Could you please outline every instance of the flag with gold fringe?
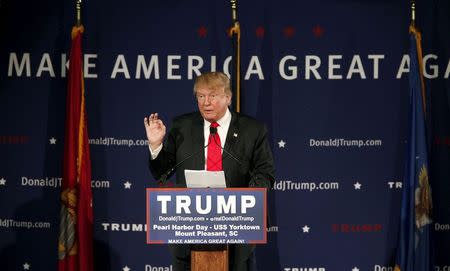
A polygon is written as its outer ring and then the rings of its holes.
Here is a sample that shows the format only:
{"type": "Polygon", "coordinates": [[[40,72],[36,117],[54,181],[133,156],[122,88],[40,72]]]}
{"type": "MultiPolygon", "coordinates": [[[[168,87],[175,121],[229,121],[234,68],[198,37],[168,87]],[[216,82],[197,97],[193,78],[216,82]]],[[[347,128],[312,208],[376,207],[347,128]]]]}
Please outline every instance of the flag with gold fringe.
{"type": "Polygon", "coordinates": [[[63,176],[61,194],[60,228],[58,244],[58,260],[59,271],[93,271],[93,244],[92,233],[93,221],[91,179],[91,167],[87,128],[87,117],[85,107],[85,93],[82,69],[82,57],[81,40],[84,29],[82,25],[72,27],[72,43],[71,47],[66,104],[65,134],[63,166],[63,176]]]}
{"type": "Polygon", "coordinates": [[[425,91],[423,79],[423,73],[421,42],[421,34],[414,26],[410,26],[410,62],[409,83],[410,101],[409,124],[408,151],[405,162],[405,173],[403,185],[400,225],[397,250],[395,271],[424,271],[433,270],[431,265],[430,248],[431,212],[432,207],[431,194],[429,179],[425,117],[426,107],[425,91]]]}

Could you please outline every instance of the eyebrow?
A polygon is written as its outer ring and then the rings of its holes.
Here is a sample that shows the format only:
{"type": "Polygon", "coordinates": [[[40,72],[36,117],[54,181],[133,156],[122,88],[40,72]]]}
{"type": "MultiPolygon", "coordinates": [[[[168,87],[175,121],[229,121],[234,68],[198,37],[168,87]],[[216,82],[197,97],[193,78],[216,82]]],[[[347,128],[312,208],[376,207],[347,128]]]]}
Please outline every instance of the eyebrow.
{"type": "Polygon", "coordinates": [[[201,93],[197,92],[197,95],[205,95],[203,96],[210,95],[217,95],[222,93],[217,92],[205,93],[201,93]]]}

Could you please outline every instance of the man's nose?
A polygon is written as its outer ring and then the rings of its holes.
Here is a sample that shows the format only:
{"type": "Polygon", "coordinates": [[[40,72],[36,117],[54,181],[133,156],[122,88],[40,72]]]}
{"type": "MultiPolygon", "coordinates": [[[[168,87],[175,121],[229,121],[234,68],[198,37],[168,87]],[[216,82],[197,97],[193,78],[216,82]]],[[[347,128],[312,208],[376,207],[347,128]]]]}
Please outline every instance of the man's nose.
{"type": "Polygon", "coordinates": [[[204,104],[208,105],[209,104],[211,103],[210,97],[206,95],[205,97],[204,104]]]}

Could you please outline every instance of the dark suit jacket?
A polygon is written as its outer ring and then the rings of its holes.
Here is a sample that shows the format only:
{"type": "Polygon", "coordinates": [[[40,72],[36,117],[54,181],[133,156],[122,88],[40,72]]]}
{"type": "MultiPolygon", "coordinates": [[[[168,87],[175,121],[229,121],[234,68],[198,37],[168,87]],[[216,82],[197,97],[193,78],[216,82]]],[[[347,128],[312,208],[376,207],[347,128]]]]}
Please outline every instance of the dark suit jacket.
{"type": "MultiPolygon", "coordinates": [[[[222,164],[225,175],[227,187],[264,187],[270,189],[274,181],[274,163],[270,147],[267,138],[267,130],[263,124],[252,118],[232,111],[232,117],[224,148],[236,158],[239,162],[232,158],[227,152],[223,151],[222,156],[222,164]]],[[[178,163],[190,155],[195,154],[183,162],[176,169],[176,187],[186,187],[184,169],[205,170],[204,141],[204,121],[199,111],[176,117],[163,145],[163,148],[157,157],[149,163],[152,174],[157,180],[178,163]]],[[[236,263],[246,260],[255,247],[250,245],[235,245],[230,259],[236,263]]],[[[175,256],[182,258],[188,257],[190,252],[189,245],[178,245],[170,247],[175,256]]]]}

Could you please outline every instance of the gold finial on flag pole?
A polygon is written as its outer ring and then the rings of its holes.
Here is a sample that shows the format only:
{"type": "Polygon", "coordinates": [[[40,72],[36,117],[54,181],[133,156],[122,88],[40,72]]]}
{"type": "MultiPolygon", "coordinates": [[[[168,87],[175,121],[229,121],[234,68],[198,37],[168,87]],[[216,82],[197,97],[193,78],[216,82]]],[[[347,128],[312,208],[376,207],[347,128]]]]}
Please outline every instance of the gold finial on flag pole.
{"type": "Polygon", "coordinates": [[[237,18],[237,0],[230,0],[232,12],[232,26],[229,35],[236,39],[234,57],[233,55],[235,65],[234,66],[234,75],[233,75],[235,84],[233,86],[235,93],[235,108],[236,112],[240,112],[241,97],[240,96],[240,37],[241,35],[239,22],[237,18]]]}
{"type": "Polygon", "coordinates": [[[237,20],[237,0],[233,0],[229,1],[231,2],[232,14],[232,18],[234,24],[237,20]]]}
{"type": "Polygon", "coordinates": [[[77,26],[81,26],[81,0],[76,0],[76,24],[77,26]]]}
{"type": "Polygon", "coordinates": [[[415,0],[411,0],[411,25],[415,27],[415,16],[416,18],[415,10],[416,6],[415,8],[415,0]]]}

